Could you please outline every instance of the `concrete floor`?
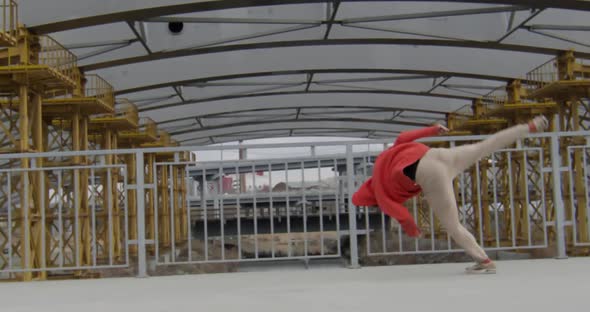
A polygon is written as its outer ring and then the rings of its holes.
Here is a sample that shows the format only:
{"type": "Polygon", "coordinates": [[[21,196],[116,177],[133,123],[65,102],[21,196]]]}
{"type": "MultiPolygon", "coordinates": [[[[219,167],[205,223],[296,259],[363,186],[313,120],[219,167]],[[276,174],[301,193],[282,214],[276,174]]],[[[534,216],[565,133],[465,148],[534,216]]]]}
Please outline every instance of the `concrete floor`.
{"type": "Polygon", "coordinates": [[[498,311],[579,311],[588,309],[590,294],[590,258],[574,258],[566,260],[506,261],[498,263],[498,274],[471,276],[462,274],[465,264],[448,264],[376,267],[357,269],[348,269],[337,267],[286,268],[260,272],[164,277],[141,279],[135,278],[0,284],[0,311],[14,312],[29,311],[91,312],[139,311],[143,312],[192,311],[282,311],[310,312],[315,311],[468,311],[473,312],[498,311]]]}

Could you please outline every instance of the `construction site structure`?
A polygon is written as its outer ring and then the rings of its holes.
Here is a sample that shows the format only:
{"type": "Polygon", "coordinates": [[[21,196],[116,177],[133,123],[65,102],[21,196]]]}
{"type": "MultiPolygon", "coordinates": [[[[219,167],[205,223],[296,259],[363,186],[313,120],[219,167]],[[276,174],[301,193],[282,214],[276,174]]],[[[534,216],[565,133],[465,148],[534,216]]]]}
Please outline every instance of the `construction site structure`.
{"type": "MultiPolygon", "coordinates": [[[[136,172],[134,155],[113,153],[95,157],[84,156],[10,157],[0,160],[0,169],[11,169],[0,172],[0,204],[3,208],[0,215],[0,268],[9,272],[2,280],[42,280],[59,276],[68,268],[76,277],[87,276],[91,273],[84,268],[106,263],[111,265],[128,260],[127,248],[132,255],[136,246],[127,246],[137,235],[135,192],[125,189],[126,185],[134,185],[136,172]]],[[[155,123],[148,119],[139,120],[137,106],[125,99],[115,100],[113,87],[98,75],[84,74],[78,69],[76,56],[49,36],[34,34],[18,23],[17,5],[16,1],[4,1],[0,39],[0,154],[81,151],[93,149],[105,151],[146,146],[177,146],[165,135],[158,135],[155,123]]],[[[163,189],[173,188],[179,199],[186,190],[184,173],[176,167],[170,170],[170,178],[160,179],[158,183],[163,189]]],[[[146,169],[154,184],[157,177],[153,171],[156,161],[170,160],[171,155],[152,155],[147,158],[146,169]]],[[[179,218],[177,224],[179,245],[188,232],[187,218],[179,218]]],[[[180,199],[174,206],[180,216],[186,216],[186,207],[180,199]]],[[[148,195],[155,196],[154,190],[148,190],[148,195]]],[[[190,159],[183,152],[181,159],[190,159]]]]}
{"type": "MultiPolygon", "coordinates": [[[[527,139],[528,150],[494,154],[481,160],[472,168],[455,180],[456,196],[464,208],[462,218],[468,229],[482,229],[481,237],[487,247],[497,247],[491,245],[499,236],[504,245],[516,244],[520,241],[542,241],[545,222],[555,222],[556,212],[550,190],[553,184],[551,175],[542,169],[551,165],[551,143],[549,139],[527,139]],[[514,215],[502,215],[503,207],[514,205],[514,215]],[[477,176],[477,168],[487,173],[486,177],[477,176]],[[460,194],[461,184],[465,186],[465,194],[460,194]],[[495,209],[478,209],[478,207],[495,207],[495,209]],[[514,197],[507,196],[513,189],[514,197]],[[490,189],[501,190],[493,193],[490,189]]],[[[545,115],[550,121],[550,131],[575,131],[588,129],[588,104],[590,67],[577,62],[574,51],[568,51],[529,72],[523,80],[516,79],[508,83],[506,87],[473,102],[470,114],[449,114],[446,119],[452,135],[462,134],[491,135],[510,126],[525,123],[536,116],[545,115]]],[[[567,220],[573,220],[574,226],[567,227],[568,249],[569,254],[588,254],[589,249],[576,246],[574,242],[589,243],[585,177],[582,173],[570,178],[568,173],[563,174],[563,192],[567,220]]],[[[561,154],[563,164],[574,168],[574,172],[584,172],[587,158],[580,149],[569,152],[568,147],[586,144],[584,137],[563,138],[561,154]]],[[[553,242],[556,234],[554,229],[550,229],[548,240],[553,242]]],[[[428,224],[428,213],[422,213],[423,223],[428,224]]],[[[436,232],[439,236],[447,233],[436,232]]]]}
{"type": "MultiPolygon", "coordinates": [[[[116,153],[122,149],[175,147],[179,145],[166,131],[159,131],[154,120],[139,117],[137,106],[128,99],[115,99],[113,86],[100,76],[80,72],[75,55],[49,36],[33,34],[19,23],[16,0],[7,0],[2,7],[4,17],[0,34],[0,154],[7,156],[0,160],[0,269],[10,272],[2,280],[43,280],[60,276],[66,268],[77,278],[92,275],[88,268],[103,264],[113,266],[119,263],[129,264],[131,256],[138,254],[138,212],[145,212],[145,239],[157,244],[148,244],[147,251],[153,255],[158,251],[183,247],[191,233],[191,212],[188,202],[190,177],[187,165],[197,161],[192,152],[147,152],[143,154],[143,168],[137,169],[138,160],[134,153],[116,153]],[[44,152],[87,151],[105,151],[93,156],[32,155],[44,152]],[[139,175],[144,176],[145,200],[143,208],[137,202],[139,175]]],[[[520,242],[555,241],[555,229],[550,227],[549,238],[544,235],[546,225],[556,223],[556,210],[551,193],[553,178],[545,168],[550,167],[552,142],[548,139],[528,139],[525,149],[510,149],[483,159],[456,179],[454,183],[462,223],[476,234],[486,247],[517,246],[520,242]]],[[[452,135],[491,134],[510,126],[523,123],[540,114],[550,117],[552,131],[590,130],[590,67],[577,59],[574,51],[566,51],[528,73],[525,79],[511,81],[495,93],[474,101],[469,112],[448,113],[447,120],[452,135]]],[[[561,163],[574,169],[575,174],[563,173],[562,182],[566,220],[572,221],[566,227],[569,254],[588,254],[588,250],[577,243],[590,243],[586,174],[589,156],[584,149],[570,149],[586,143],[585,139],[573,137],[561,141],[561,163]]],[[[425,234],[442,239],[448,235],[437,222],[431,230],[432,213],[421,199],[417,219],[425,234]]],[[[455,143],[431,143],[448,147],[455,143]]]]}

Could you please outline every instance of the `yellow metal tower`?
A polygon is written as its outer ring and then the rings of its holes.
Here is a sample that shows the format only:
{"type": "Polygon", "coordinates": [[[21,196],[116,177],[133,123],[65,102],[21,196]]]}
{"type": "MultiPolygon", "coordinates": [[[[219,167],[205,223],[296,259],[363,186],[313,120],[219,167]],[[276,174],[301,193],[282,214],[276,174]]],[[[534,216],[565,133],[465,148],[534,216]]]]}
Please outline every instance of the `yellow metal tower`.
{"type": "MultiPolygon", "coordinates": [[[[11,16],[8,20],[4,20],[3,30],[0,41],[5,48],[0,50],[0,88],[4,97],[1,102],[2,114],[1,128],[3,133],[2,139],[2,153],[21,152],[43,152],[54,148],[49,139],[54,130],[44,113],[44,99],[53,96],[60,89],[64,94],[73,92],[80,87],[80,74],[76,66],[77,62],[76,57],[48,36],[38,36],[31,34],[23,27],[16,28],[17,22],[16,5],[14,1],[7,1],[4,6],[4,16],[11,16]]],[[[42,271],[33,273],[32,269],[45,268],[51,265],[52,259],[51,254],[55,247],[51,238],[54,224],[54,214],[49,189],[54,177],[47,171],[34,169],[50,165],[48,159],[17,158],[6,162],[1,165],[22,170],[3,174],[1,178],[3,185],[8,185],[7,189],[3,190],[1,201],[6,204],[7,210],[3,218],[0,229],[4,237],[10,237],[3,242],[4,248],[8,247],[13,252],[9,257],[2,256],[0,265],[5,268],[26,270],[25,273],[13,274],[13,276],[24,280],[47,278],[47,273],[42,271]],[[18,197],[11,196],[19,193],[18,197]]]]}
{"type": "MultiPolygon", "coordinates": [[[[590,130],[590,66],[583,64],[581,60],[577,60],[574,51],[568,51],[562,53],[555,58],[545,63],[528,73],[527,78],[536,80],[538,82],[530,86],[529,97],[537,99],[549,99],[558,103],[558,117],[557,124],[560,131],[590,130]]],[[[566,172],[563,180],[564,202],[566,209],[566,218],[575,222],[574,227],[568,227],[566,233],[571,253],[586,253],[589,251],[573,247],[574,236],[579,243],[590,243],[590,238],[588,232],[589,222],[586,208],[588,204],[586,194],[585,182],[587,178],[583,173],[587,165],[587,156],[584,149],[575,149],[571,154],[568,150],[568,146],[586,145],[585,139],[581,137],[563,138],[561,144],[562,148],[561,152],[563,164],[570,166],[576,174],[572,176],[566,172]]]]}

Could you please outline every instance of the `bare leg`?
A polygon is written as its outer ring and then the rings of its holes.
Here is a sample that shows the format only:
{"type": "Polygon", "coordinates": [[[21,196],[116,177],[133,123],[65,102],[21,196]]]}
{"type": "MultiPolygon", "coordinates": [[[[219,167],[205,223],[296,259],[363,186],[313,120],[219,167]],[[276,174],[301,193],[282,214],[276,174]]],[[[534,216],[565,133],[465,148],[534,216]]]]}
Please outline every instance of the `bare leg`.
{"type": "Polygon", "coordinates": [[[440,156],[441,150],[430,150],[420,162],[416,175],[417,182],[421,187],[428,203],[435,213],[441,224],[448,232],[452,239],[465,250],[467,254],[474,258],[478,262],[482,262],[488,259],[486,252],[480,247],[472,234],[466,229],[462,225],[459,220],[455,197],[452,186],[453,177],[449,173],[446,163],[440,160],[440,156]]]}
{"type": "Polygon", "coordinates": [[[514,143],[519,139],[524,138],[529,132],[529,127],[526,125],[519,125],[501,131],[482,141],[474,144],[460,146],[455,148],[445,149],[445,160],[450,168],[452,176],[455,176],[468,168],[474,164],[480,159],[490,155],[496,151],[506,147],[514,143]]]}
{"type": "Polygon", "coordinates": [[[451,173],[454,177],[474,164],[480,159],[489,155],[516,142],[516,141],[525,137],[532,131],[544,131],[548,126],[548,122],[543,116],[539,116],[530,121],[528,125],[526,124],[516,125],[498,132],[486,139],[480,142],[474,144],[466,145],[448,149],[444,149],[444,160],[448,165],[451,173]]]}

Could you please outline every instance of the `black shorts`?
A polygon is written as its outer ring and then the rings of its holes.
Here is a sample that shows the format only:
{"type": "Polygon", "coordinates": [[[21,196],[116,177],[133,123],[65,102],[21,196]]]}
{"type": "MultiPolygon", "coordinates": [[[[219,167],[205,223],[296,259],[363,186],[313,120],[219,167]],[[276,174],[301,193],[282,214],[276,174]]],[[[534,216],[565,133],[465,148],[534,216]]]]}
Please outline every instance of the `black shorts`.
{"type": "Polygon", "coordinates": [[[420,159],[417,160],[417,161],[412,164],[408,166],[403,169],[404,174],[408,177],[413,181],[415,182],[417,168],[420,161],[420,159]]]}

